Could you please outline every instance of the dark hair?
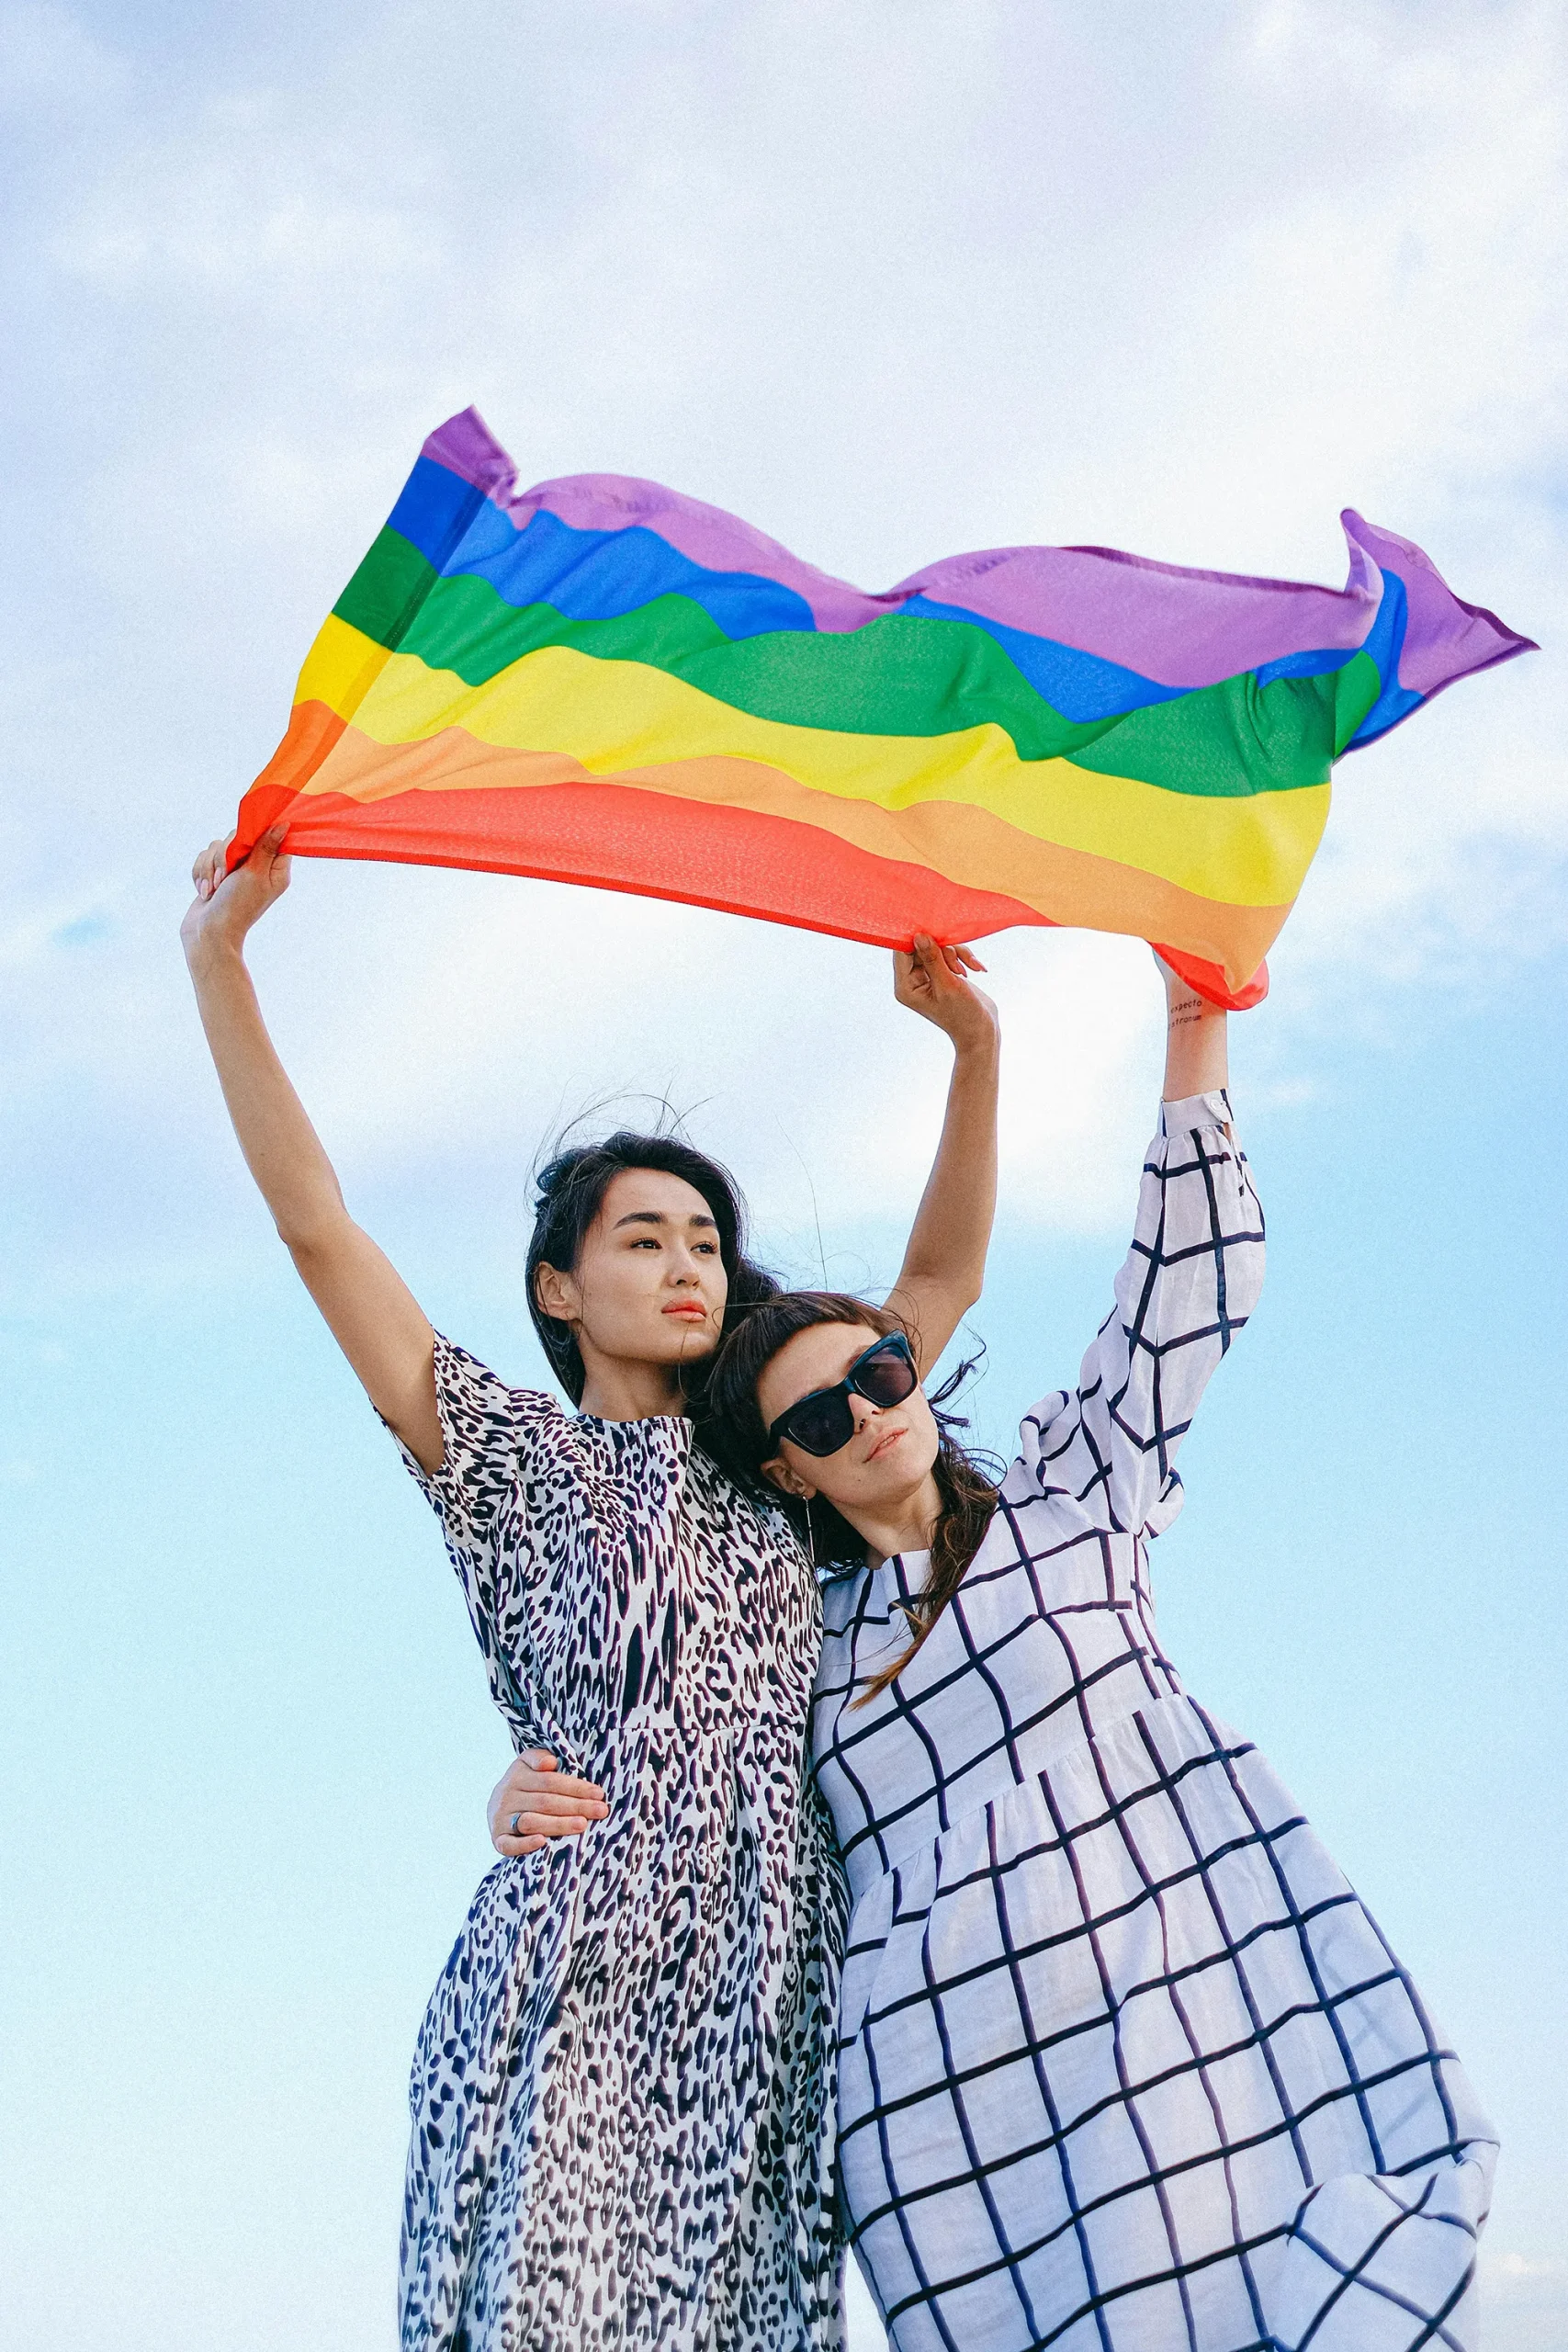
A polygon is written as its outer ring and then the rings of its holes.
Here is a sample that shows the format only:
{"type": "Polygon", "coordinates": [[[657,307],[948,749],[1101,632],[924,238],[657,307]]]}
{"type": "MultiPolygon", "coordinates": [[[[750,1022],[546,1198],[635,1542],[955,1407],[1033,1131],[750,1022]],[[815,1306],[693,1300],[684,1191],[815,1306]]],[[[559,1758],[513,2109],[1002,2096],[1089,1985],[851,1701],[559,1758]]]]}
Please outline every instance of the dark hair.
{"type": "MultiPolygon", "coordinates": [[[[538,1270],[546,1263],[563,1272],[575,1272],[585,1236],[616,1173],[646,1169],[679,1176],[702,1195],[714,1217],[728,1288],[724,1331],[741,1311],[779,1295],[778,1281],[746,1257],[745,1204],[731,1174],[718,1163],[676,1136],[617,1131],[600,1142],[570,1147],[555,1154],[536,1176],[538,1196],[525,1270],[527,1302],[533,1323],[551,1368],[574,1403],[581,1403],[586,1378],[581,1351],[569,1324],[542,1311],[536,1295],[538,1270]]],[[[705,1386],[709,1366],[705,1362],[685,1370],[687,1396],[694,1399],[705,1386]]]]}
{"type": "MultiPolygon", "coordinates": [[[[781,1293],[739,1317],[723,1341],[705,1381],[699,1425],[705,1447],[738,1482],[778,1503],[786,1499],[761,1476],[761,1465],[773,1453],[757,1398],[758,1383],[766,1365],[788,1340],[802,1331],[821,1324],[863,1325],[883,1335],[900,1329],[918,1339],[902,1316],[847,1294],[826,1292],[781,1293]]],[[[964,1362],[930,1398],[940,1440],[933,1471],[942,1507],[931,1537],[930,1578],[909,1613],[917,1631],[911,1645],[869,1684],[858,1704],[866,1702],[908,1666],[961,1583],[990,1521],[998,1501],[998,1482],[953,1433],[968,1426],[964,1417],[940,1409],[973,1370],[978,1357],[964,1362]]],[[[825,1497],[789,1505],[819,1559],[857,1563],[864,1559],[865,1542],[825,1497]]]]}

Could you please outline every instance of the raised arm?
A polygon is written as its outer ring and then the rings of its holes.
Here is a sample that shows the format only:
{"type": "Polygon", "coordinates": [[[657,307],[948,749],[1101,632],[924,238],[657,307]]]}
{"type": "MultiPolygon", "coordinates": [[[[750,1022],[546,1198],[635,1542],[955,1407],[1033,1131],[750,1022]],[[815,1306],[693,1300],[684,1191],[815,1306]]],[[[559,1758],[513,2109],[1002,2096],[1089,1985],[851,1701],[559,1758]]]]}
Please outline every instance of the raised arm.
{"type": "Polygon", "coordinates": [[[1168,1051],[1160,1129],[1145,1159],[1132,1249],[1115,1282],[1115,1306],[1084,1359],[1077,1387],[1048,1398],[1023,1422],[1023,1451],[1016,1469],[1024,1491],[1043,1490],[1061,1507],[1077,1507],[1091,1524],[1115,1531],[1157,1532],[1174,1518],[1181,1498],[1175,1461],[1208,1380],[1254,1308],[1261,1285],[1265,1258],[1262,1213],[1228,1111],[1224,1014],[1206,1005],[1162,966],[1168,993],[1168,1051]]]}
{"type": "Polygon", "coordinates": [[[241,1149],[302,1279],[376,1408],[428,1472],[439,1470],[444,1450],[436,1407],[432,1327],[389,1261],[347,1214],[334,1170],[272,1045],[243,956],[244,937],[288,888],[290,862],[280,853],[281,827],[265,836],[243,865],[224,878],[221,842],[201,854],[193,870],[197,894],[183,922],[181,935],[206,1035],[241,1149]]]}
{"type": "Polygon", "coordinates": [[[965,976],[983,967],[965,948],[942,947],[924,935],[916,939],[912,955],[896,955],[895,992],[898,1001],[941,1027],[954,1046],[954,1063],[938,1148],[908,1239],[902,1267],[886,1304],[907,1318],[923,1374],[934,1366],[963,1317],[980,1297],[996,1206],[999,1030],[995,1005],[965,976]]]}
{"type": "Polygon", "coordinates": [[[1227,1015],[1201,997],[1156,956],[1156,959],[1165,983],[1168,1007],[1168,1034],[1163,1100],[1170,1103],[1224,1089],[1228,1080],[1227,1015]]]}

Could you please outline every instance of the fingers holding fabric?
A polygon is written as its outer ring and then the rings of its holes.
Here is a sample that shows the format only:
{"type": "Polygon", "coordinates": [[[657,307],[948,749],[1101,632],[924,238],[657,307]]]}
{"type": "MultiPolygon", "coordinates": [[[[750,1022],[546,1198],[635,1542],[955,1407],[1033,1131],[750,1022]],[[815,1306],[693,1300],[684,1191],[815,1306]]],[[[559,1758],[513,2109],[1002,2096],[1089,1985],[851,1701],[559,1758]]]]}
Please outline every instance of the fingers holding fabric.
{"type": "Polygon", "coordinates": [[[231,872],[227,871],[227,854],[233,836],[213,842],[195,859],[192,870],[197,893],[180,929],[188,957],[195,958],[210,948],[243,950],[247,933],[288,888],[292,860],[282,851],[287,827],[278,822],[260,838],[247,857],[231,872]]]}
{"type": "Polygon", "coordinates": [[[938,943],[928,934],[916,934],[909,951],[894,951],[896,1001],[943,1030],[959,1048],[992,1041],[996,1035],[997,1017],[994,1003],[973,985],[969,975],[986,968],[967,946],[938,943]]]}
{"type": "Polygon", "coordinates": [[[204,900],[210,898],[223,877],[229,843],[234,838],[232,833],[213,840],[197,857],[192,866],[192,876],[198,897],[204,900]]]}

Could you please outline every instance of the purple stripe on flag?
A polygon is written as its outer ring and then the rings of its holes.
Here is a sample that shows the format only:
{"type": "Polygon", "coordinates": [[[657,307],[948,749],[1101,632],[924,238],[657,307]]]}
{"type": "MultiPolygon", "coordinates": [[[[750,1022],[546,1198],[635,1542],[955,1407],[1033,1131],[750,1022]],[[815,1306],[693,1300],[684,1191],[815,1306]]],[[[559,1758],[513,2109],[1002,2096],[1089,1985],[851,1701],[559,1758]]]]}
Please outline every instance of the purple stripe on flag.
{"type": "Polygon", "coordinates": [[[1516,653],[1539,649],[1533,641],[1510,629],[1490,610],[1468,605],[1452,594],[1423,549],[1400,536],[1368,524],[1353,510],[1346,510],[1341,519],[1353,547],[1359,542],[1376,564],[1402,578],[1408,601],[1408,621],[1398,663],[1399,684],[1423,696],[1516,653]]]}
{"type": "Polygon", "coordinates": [[[445,423],[425,443],[423,454],[482,491],[519,529],[541,508],[577,529],[604,531],[637,526],[655,532],[693,562],[716,572],[761,574],[792,590],[807,604],[821,632],[845,633],[899,608],[915,596],[1100,657],[1176,690],[1200,687],[1303,653],[1355,650],[1368,639],[1382,599],[1382,564],[1401,576],[1408,597],[1408,623],[1399,665],[1399,684],[1419,696],[1533,645],[1488,613],[1458,600],[1419,548],[1345,511],[1350,572],[1344,589],[1171,566],[1108,548],[1029,547],[987,550],[940,560],[884,594],[869,594],[811,567],[740,518],[650,481],[613,475],[581,475],[546,482],[519,494],[512,461],[472,408],[445,423]]]}

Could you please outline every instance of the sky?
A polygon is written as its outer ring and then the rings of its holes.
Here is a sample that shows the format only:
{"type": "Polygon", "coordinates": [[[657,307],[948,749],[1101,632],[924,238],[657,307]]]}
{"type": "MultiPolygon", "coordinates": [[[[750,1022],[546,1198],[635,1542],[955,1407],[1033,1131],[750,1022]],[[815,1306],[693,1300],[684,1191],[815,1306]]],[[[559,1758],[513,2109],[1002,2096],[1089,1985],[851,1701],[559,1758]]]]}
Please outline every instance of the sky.
{"type": "MultiPolygon", "coordinates": [[[[1545,649],[1456,691],[1339,772],[1327,840],[1273,957],[1269,1001],[1233,1023],[1233,1097],[1270,1219],[1269,1286],[1189,1444],[1186,1511],[1153,1560],[1165,1639],[1194,1691],[1270,1753],[1445,2021],[1505,2142],[1483,2273],[1490,2352],[1568,2348],[1562,1455],[1568,832],[1564,730],[1564,17],[1529,0],[638,0],[412,6],[120,4],[0,9],[6,201],[5,858],[0,864],[0,1689],[2,2340],[77,2352],[370,2352],[390,2345],[406,2072],[422,2008],[489,1856],[482,1806],[507,1751],[434,1526],[299,1288],[238,1159],[202,1047],[175,939],[192,860],[274,747],[303,653],[436,422],[472,400],[532,480],[581,470],[651,475],[744,515],[817,564],[875,589],[956,549],[1040,539],[1339,584],[1344,504],[1423,544],[1454,586],[1545,649]]],[[[669,1100],[746,1183],[763,1254],[794,1278],[890,1281],[941,1116],[942,1041],[896,1009],[876,952],[707,912],[499,877],[306,862],[252,954],[267,1017],[360,1216],[439,1323],[517,1380],[542,1379],[520,1295],[532,1163],[568,1120],[669,1100]]],[[[1137,943],[1020,932],[983,947],[1004,1020],[1003,1190],[974,1414],[992,1444],[1074,1367],[1109,1299],[1159,1085],[1160,992],[1137,943]]],[[[857,2298],[854,2352],[879,2341],[857,2298]]]]}

